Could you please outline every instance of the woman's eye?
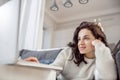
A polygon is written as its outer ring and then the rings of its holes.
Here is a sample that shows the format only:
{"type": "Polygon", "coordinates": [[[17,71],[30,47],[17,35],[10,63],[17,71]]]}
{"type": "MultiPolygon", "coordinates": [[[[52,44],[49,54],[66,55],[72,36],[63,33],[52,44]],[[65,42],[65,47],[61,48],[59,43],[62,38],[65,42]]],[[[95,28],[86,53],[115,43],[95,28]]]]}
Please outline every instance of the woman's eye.
{"type": "Polygon", "coordinates": [[[79,37],[78,40],[78,41],[83,40],[89,40],[91,38],[85,37],[80,39],[79,37]]]}
{"type": "Polygon", "coordinates": [[[89,38],[87,37],[83,38],[86,40],[89,40],[89,38]]]}

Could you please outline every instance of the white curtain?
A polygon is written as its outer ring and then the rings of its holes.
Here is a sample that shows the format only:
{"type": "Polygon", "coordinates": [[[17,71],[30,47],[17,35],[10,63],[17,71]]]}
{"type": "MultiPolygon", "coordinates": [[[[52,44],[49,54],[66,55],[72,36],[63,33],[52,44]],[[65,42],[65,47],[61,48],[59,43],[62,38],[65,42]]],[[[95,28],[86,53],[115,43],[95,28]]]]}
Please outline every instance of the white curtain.
{"type": "Polygon", "coordinates": [[[19,41],[19,50],[24,49],[36,50],[41,48],[42,42],[42,36],[43,28],[43,24],[44,10],[45,0],[21,0],[21,9],[20,13],[21,11],[20,16],[20,26],[19,41]]]}

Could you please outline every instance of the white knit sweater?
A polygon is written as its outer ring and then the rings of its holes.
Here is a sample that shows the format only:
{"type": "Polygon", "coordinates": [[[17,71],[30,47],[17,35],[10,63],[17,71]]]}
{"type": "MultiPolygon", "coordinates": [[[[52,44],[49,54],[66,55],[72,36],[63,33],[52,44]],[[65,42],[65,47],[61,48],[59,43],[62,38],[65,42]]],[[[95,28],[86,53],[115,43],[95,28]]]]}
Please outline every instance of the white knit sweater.
{"type": "Polygon", "coordinates": [[[64,76],[64,80],[92,80],[94,75],[95,79],[96,80],[115,80],[116,78],[116,67],[113,59],[110,52],[109,48],[108,48],[102,43],[98,43],[96,44],[95,45],[95,53],[96,57],[95,59],[91,59],[85,58],[85,60],[86,60],[88,64],[86,64],[83,62],[81,63],[79,67],[72,61],[69,61],[69,58],[70,60],[72,55],[71,50],[71,48],[66,48],[58,55],[56,59],[51,65],[58,66],[62,67],[63,69],[63,71],[59,72],[64,76]]]}

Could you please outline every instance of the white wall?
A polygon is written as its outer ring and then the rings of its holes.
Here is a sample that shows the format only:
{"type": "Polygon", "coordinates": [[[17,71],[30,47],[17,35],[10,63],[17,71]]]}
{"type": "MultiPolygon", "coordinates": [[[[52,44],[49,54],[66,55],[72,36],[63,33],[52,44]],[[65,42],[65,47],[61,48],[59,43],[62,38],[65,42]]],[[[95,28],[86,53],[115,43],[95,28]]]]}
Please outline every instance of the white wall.
{"type": "MultiPolygon", "coordinates": [[[[42,49],[52,48],[51,47],[52,42],[53,30],[49,28],[44,28],[43,31],[43,43],[42,41],[43,45],[42,43],[42,49]]],[[[45,25],[44,24],[44,26],[45,26],[45,25]]]]}
{"type": "MultiPolygon", "coordinates": [[[[75,29],[80,23],[80,22],[85,20],[90,21],[94,21],[92,20],[99,17],[97,17],[92,18],[86,19],[79,21],[75,21],[68,23],[61,24],[58,26],[57,27],[54,32],[53,45],[52,43],[53,47],[62,47],[66,46],[66,44],[72,40],[73,34],[73,33],[75,29]]],[[[119,39],[120,41],[120,30],[119,32],[120,28],[120,24],[119,22],[120,16],[119,12],[118,14],[107,15],[105,16],[100,17],[102,20],[101,22],[103,26],[105,34],[106,34],[107,38],[109,43],[117,43],[118,41],[119,39]]]]}
{"type": "Polygon", "coordinates": [[[45,14],[44,19],[44,24],[43,28],[44,26],[43,33],[43,40],[42,44],[43,42],[42,47],[44,49],[51,48],[52,46],[53,39],[54,31],[55,28],[57,24],[56,23],[51,17],[50,19],[50,16],[45,14]]]}
{"type": "Polygon", "coordinates": [[[79,24],[75,23],[77,24],[73,23],[67,23],[69,24],[64,24],[58,25],[56,29],[54,30],[54,34],[53,37],[54,35],[53,40],[52,44],[53,42],[52,47],[56,48],[54,47],[63,47],[67,45],[70,41],[72,41],[73,34],[75,29],[79,24]]]}
{"type": "Polygon", "coordinates": [[[47,25],[48,28],[45,28],[49,31],[46,32],[48,33],[45,34],[47,38],[45,39],[44,40],[45,47],[43,48],[50,48],[63,47],[67,45],[70,41],[72,41],[73,34],[75,29],[81,22],[82,21],[94,21],[94,19],[102,18],[101,19],[101,21],[100,21],[104,29],[104,31],[107,37],[109,43],[115,43],[115,45],[118,41],[119,39],[120,41],[120,35],[119,37],[120,31],[119,32],[120,28],[120,23],[119,21],[120,17],[120,13],[115,13],[113,14],[105,15],[93,17],[85,18],[86,19],[77,20],[69,22],[67,22],[56,24],[56,22],[49,17],[50,16],[45,15],[45,21],[44,21],[47,25]],[[50,28],[52,29],[50,32],[50,30],[47,29],[50,29],[50,28]]]}
{"type": "Polygon", "coordinates": [[[104,28],[105,30],[106,35],[109,43],[115,43],[116,44],[120,39],[120,25],[114,25],[116,26],[111,26],[104,28]]]}
{"type": "Polygon", "coordinates": [[[119,20],[120,18],[120,14],[115,14],[117,15],[111,17],[115,17],[113,19],[111,18],[112,19],[108,18],[110,19],[104,22],[103,23],[104,29],[109,43],[115,43],[116,44],[120,39],[120,24],[119,20]]]}

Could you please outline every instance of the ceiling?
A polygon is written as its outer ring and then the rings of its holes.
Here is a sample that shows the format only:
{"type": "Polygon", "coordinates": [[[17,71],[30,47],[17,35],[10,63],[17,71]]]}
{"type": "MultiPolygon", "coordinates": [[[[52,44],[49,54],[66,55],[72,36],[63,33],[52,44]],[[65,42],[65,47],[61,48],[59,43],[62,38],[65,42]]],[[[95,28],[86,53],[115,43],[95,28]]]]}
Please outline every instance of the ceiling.
{"type": "Polygon", "coordinates": [[[62,3],[63,0],[56,0],[57,4],[59,7],[59,11],[51,11],[49,7],[50,7],[52,0],[46,0],[45,12],[47,16],[48,14],[52,19],[58,23],[68,22],[70,21],[84,19],[92,17],[101,16],[113,14],[120,13],[120,0],[88,0],[90,1],[86,4],[81,4],[80,5],[79,0],[71,0],[71,1],[73,4],[74,5],[70,8],[65,8],[62,3]]]}
{"type": "Polygon", "coordinates": [[[4,4],[10,0],[0,0],[0,6],[4,4]]]}

